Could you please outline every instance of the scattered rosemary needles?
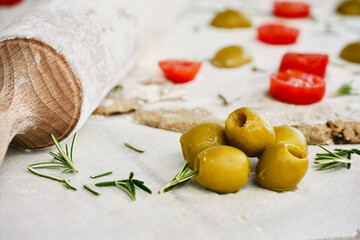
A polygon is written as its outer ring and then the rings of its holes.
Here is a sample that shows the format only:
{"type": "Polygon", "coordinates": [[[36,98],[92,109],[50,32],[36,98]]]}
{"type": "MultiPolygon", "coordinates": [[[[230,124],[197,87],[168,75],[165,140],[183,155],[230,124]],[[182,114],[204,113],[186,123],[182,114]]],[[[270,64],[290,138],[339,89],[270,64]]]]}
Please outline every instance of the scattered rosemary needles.
{"type": "Polygon", "coordinates": [[[55,162],[45,162],[29,165],[28,168],[29,171],[39,176],[51,179],[56,181],[63,182],[69,188],[73,190],[78,190],[70,184],[70,180],[59,176],[43,172],[36,169],[43,168],[66,168],[61,173],[73,172],[78,173],[79,171],[75,168],[74,164],[73,155],[76,143],[78,133],[75,133],[71,145],[70,152],[67,143],[65,146],[65,150],[63,149],[58,141],[54,135],[51,135],[52,138],[58,151],[58,153],[49,152],[50,156],[54,157],[55,162]]]}
{"type": "Polygon", "coordinates": [[[360,150],[356,149],[352,149],[348,150],[344,149],[336,149],[332,152],[324,147],[320,145],[317,145],[321,148],[327,152],[328,153],[317,153],[316,156],[314,163],[317,164],[325,164],[325,165],[317,169],[317,171],[320,171],[331,168],[337,165],[342,165],[346,164],[348,170],[351,168],[351,163],[353,163],[353,160],[351,160],[351,156],[352,154],[356,154],[360,155],[360,150]],[[342,156],[345,156],[346,154],[347,158],[343,158],[342,156]]]}
{"type": "Polygon", "coordinates": [[[136,200],[136,193],[135,186],[150,194],[152,194],[152,192],[149,188],[144,185],[144,182],[136,179],[133,179],[135,173],[131,172],[128,179],[119,180],[113,181],[104,182],[96,183],[95,186],[102,187],[112,186],[116,186],[123,190],[124,191],[134,200],[136,200]]]}

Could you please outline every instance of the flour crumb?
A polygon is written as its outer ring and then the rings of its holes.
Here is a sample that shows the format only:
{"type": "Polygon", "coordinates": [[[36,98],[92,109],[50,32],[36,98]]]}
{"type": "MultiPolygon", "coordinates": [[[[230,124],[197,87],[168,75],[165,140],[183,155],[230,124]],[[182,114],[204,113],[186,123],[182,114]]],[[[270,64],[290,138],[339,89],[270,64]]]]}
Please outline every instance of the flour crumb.
{"type": "Polygon", "coordinates": [[[34,57],[34,59],[36,63],[36,65],[39,65],[41,60],[41,57],[39,53],[36,53],[34,57]]]}

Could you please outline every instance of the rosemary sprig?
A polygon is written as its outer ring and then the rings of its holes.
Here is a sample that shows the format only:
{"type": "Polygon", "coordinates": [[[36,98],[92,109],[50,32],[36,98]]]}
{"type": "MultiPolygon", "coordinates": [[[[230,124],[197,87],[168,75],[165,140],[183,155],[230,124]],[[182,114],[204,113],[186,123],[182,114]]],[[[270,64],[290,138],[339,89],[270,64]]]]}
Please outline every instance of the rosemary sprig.
{"type": "Polygon", "coordinates": [[[38,164],[35,164],[28,166],[28,170],[34,174],[45,178],[51,179],[56,181],[63,182],[68,188],[73,190],[77,190],[75,187],[70,184],[70,180],[66,178],[61,177],[53,174],[46,173],[42,171],[38,170],[35,169],[40,168],[44,168],[45,164],[44,165],[36,166],[33,165],[40,165],[38,164]]]}
{"type": "Polygon", "coordinates": [[[101,193],[96,190],[95,186],[94,186],[91,184],[85,184],[83,185],[85,189],[89,190],[91,192],[96,195],[101,195],[101,193]]]}
{"type": "Polygon", "coordinates": [[[218,97],[222,100],[224,105],[228,105],[229,103],[225,97],[223,95],[219,94],[218,93],[218,97]]]}
{"type": "Polygon", "coordinates": [[[28,170],[33,173],[39,176],[47,178],[64,183],[67,188],[74,190],[78,190],[70,184],[70,180],[59,176],[41,171],[35,169],[46,168],[66,168],[62,173],[70,172],[72,171],[77,173],[79,171],[74,167],[73,158],[73,154],[77,138],[77,134],[76,132],[73,138],[71,147],[69,153],[68,144],[65,145],[66,151],[63,150],[60,144],[54,135],[51,135],[52,138],[58,151],[59,152],[56,154],[52,152],[48,153],[55,158],[56,162],[45,162],[33,164],[28,166],[28,170]]]}
{"type": "Polygon", "coordinates": [[[251,70],[254,72],[260,72],[264,73],[267,71],[264,69],[262,69],[255,66],[252,66],[251,70]]]}
{"type": "Polygon", "coordinates": [[[351,81],[351,82],[343,84],[344,85],[341,85],[339,89],[332,94],[331,93],[330,97],[334,97],[350,95],[358,95],[358,93],[354,91],[352,85],[353,81],[351,81]]]}
{"type": "Polygon", "coordinates": [[[321,148],[327,152],[328,153],[317,153],[316,156],[314,163],[317,164],[326,164],[316,170],[319,171],[331,168],[337,165],[342,165],[346,164],[348,169],[350,169],[352,161],[354,160],[351,160],[351,154],[356,154],[360,155],[360,150],[356,149],[344,150],[346,149],[335,149],[335,152],[332,152],[320,145],[317,145],[321,148]],[[344,155],[347,155],[347,158],[343,158],[344,155]]]}
{"type": "Polygon", "coordinates": [[[75,147],[78,134],[79,133],[75,133],[73,138],[70,150],[70,152],[69,152],[67,143],[65,146],[66,151],[65,152],[56,138],[53,134],[51,136],[53,140],[58,151],[58,153],[49,152],[50,155],[56,160],[62,163],[67,169],[64,170],[63,173],[69,172],[73,171],[72,172],[78,173],[79,172],[74,166],[73,154],[74,152],[75,147]]]}
{"type": "Polygon", "coordinates": [[[140,153],[142,153],[146,151],[138,147],[131,143],[124,143],[124,145],[131,149],[140,153]]]}
{"type": "Polygon", "coordinates": [[[104,182],[96,183],[95,186],[103,187],[110,186],[116,186],[123,190],[134,200],[136,200],[136,190],[135,186],[150,194],[152,194],[152,192],[149,188],[144,185],[144,182],[136,179],[133,179],[135,173],[131,172],[128,179],[119,180],[113,181],[104,182]]]}
{"type": "Polygon", "coordinates": [[[93,179],[97,178],[109,175],[113,173],[112,171],[108,171],[110,172],[101,173],[103,174],[93,175],[89,177],[93,179]]]}
{"type": "Polygon", "coordinates": [[[198,174],[198,172],[196,171],[190,171],[189,173],[189,168],[190,162],[188,161],[186,161],[179,172],[178,172],[174,178],[159,191],[159,195],[160,194],[167,192],[171,190],[175,187],[190,180],[190,179],[198,174]]]}

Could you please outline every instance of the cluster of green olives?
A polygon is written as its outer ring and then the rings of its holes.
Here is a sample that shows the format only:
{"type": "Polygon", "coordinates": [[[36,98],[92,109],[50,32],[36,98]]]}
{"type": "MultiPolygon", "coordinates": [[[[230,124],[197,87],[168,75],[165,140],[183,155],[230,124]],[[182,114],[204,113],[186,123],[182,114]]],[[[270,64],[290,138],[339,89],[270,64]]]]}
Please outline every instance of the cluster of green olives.
{"type": "Polygon", "coordinates": [[[264,188],[276,191],[284,191],[294,189],[305,175],[308,168],[308,151],[306,139],[300,131],[292,127],[286,126],[273,127],[268,119],[260,113],[250,108],[243,107],[233,111],[228,117],[225,124],[225,129],[221,123],[215,122],[202,123],[191,128],[181,136],[180,141],[184,158],[198,174],[195,178],[199,184],[211,190],[222,193],[229,193],[237,191],[248,182],[251,166],[248,157],[258,157],[259,159],[256,169],[256,180],[264,188]]]}

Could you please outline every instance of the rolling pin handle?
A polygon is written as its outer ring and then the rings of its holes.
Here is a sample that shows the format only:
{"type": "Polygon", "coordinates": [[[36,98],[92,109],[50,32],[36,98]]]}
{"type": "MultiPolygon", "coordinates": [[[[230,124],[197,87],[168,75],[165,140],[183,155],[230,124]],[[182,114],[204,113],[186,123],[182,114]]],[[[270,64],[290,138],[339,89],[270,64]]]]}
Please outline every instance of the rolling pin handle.
{"type": "Polygon", "coordinates": [[[12,132],[11,125],[8,120],[8,119],[5,114],[3,114],[0,110],[0,166],[1,164],[7,151],[9,145],[12,138],[11,133],[12,132]]]}

